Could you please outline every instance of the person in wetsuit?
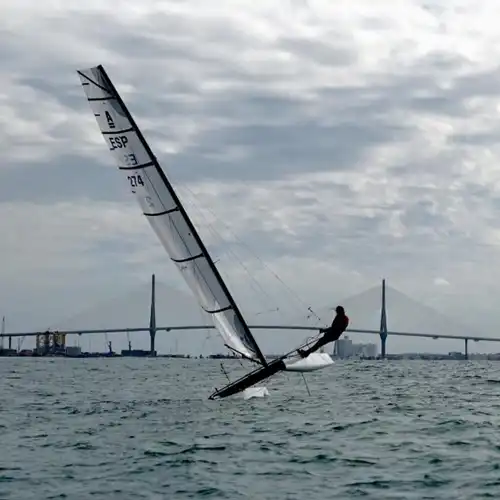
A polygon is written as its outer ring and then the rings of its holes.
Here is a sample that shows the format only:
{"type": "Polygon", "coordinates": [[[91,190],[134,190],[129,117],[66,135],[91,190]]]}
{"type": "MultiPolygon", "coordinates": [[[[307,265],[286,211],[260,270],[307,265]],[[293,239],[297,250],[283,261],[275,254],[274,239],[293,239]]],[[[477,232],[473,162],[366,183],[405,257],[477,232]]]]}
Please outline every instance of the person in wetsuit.
{"type": "Polygon", "coordinates": [[[338,340],[346,329],[349,323],[349,319],[345,312],[344,308],[341,306],[336,306],[336,314],[330,327],[324,329],[320,329],[320,332],[325,334],[312,346],[308,349],[302,350],[301,348],[297,351],[302,358],[307,357],[310,353],[315,351],[328,343],[338,340]]]}

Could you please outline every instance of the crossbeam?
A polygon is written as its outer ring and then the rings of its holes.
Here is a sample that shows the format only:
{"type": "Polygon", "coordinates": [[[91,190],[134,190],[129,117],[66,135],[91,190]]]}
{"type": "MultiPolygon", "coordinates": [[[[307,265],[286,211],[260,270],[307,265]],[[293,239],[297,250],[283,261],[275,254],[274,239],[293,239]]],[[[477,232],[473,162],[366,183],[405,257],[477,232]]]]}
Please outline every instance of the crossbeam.
{"type": "MultiPolygon", "coordinates": [[[[439,339],[471,340],[477,342],[500,342],[500,337],[473,336],[463,335],[438,334],[414,332],[392,331],[387,331],[388,335],[426,338],[439,339]]],[[[102,329],[59,330],[50,330],[49,333],[64,333],[67,335],[80,335],[89,334],[151,332],[149,327],[139,328],[124,328],[102,329]]],[[[249,325],[251,329],[286,330],[311,331],[318,331],[318,327],[314,327],[306,325],[249,325]]],[[[214,329],[214,325],[188,325],[184,326],[166,326],[156,327],[157,332],[163,331],[167,332],[172,331],[197,330],[214,329]]],[[[45,335],[45,331],[37,332],[22,332],[0,333],[0,338],[13,337],[31,337],[39,335],[45,335]]],[[[351,329],[347,328],[346,332],[350,333],[373,334],[380,335],[380,330],[364,329],[351,329]]]]}

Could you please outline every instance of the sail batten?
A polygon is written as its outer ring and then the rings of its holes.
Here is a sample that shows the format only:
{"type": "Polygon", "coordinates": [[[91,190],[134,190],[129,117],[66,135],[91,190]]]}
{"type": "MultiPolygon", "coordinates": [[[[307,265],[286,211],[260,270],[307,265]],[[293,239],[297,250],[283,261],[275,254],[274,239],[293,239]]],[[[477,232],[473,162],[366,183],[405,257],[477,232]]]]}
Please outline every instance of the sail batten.
{"type": "Polygon", "coordinates": [[[213,317],[214,324],[226,343],[243,356],[267,366],[266,361],[250,330],[194,226],[170,183],[125,105],[102,66],[78,71],[82,85],[104,139],[115,159],[119,169],[124,171],[132,192],[136,197],[145,216],[171,259],[178,269],[196,297],[202,309],[213,317]]]}
{"type": "Polygon", "coordinates": [[[131,126],[130,128],[117,131],[105,131],[101,133],[104,135],[111,135],[115,134],[117,135],[133,131],[133,129],[131,126]]]}
{"type": "Polygon", "coordinates": [[[142,169],[155,166],[156,165],[152,162],[149,162],[141,165],[131,166],[122,166],[118,167],[120,171],[121,170],[133,170],[142,169]]]}

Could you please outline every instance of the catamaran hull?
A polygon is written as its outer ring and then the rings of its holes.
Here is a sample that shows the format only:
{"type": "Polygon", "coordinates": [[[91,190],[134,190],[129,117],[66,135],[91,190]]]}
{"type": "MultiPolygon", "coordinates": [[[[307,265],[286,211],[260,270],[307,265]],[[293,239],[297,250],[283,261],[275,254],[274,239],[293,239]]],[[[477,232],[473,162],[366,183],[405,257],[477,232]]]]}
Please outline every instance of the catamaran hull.
{"type": "Polygon", "coordinates": [[[247,390],[256,384],[282,371],[301,372],[308,372],[318,370],[334,364],[332,358],[326,353],[311,353],[307,358],[295,357],[288,359],[278,359],[268,364],[268,366],[259,368],[221,389],[214,392],[208,399],[214,399],[225,398],[243,391],[247,390]]]}
{"type": "Polygon", "coordinates": [[[208,398],[211,399],[225,398],[243,391],[266,379],[271,377],[277,373],[286,370],[286,366],[282,359],[277,359],[266,366],[259,368],[219,390],[217,390],[208,398]]]}

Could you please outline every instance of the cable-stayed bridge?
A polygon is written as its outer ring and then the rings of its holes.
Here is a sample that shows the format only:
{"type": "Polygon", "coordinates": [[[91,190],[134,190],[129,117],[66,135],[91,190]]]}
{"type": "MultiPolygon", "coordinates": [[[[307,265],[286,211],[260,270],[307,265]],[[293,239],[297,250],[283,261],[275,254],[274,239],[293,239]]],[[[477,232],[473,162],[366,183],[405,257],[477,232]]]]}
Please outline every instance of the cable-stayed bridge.
{"type": "MultiPolygon", "coordinates": [[[[460,340],[464,342],[464,353],[467,358],[469,341],[500,342],[500,337],[485,336],[451,319],[428,306],[422,304],[394,288],[387,286],[384,279],[383,283],[339,302],[345,307],[351,320],[349,333],[377,335],[380,339],[382,357],[386,357],[388,337],[410,337],[419,338],[460,340]],[[422,325],[433,331],[422,331],[422,325]]],[[[191,300],[183,304],[177,292],[169,292],[161,297],[161,307],[157,315],[154,275],[150,294],[145,294],[144,290],[132,293],[129,302],[140,306],[144,312],[148,300],[150,316],[148,325],[134,321],[126,321],[129,305],[120,307],[112,301],[103,305],[101,309],[109,311],[119,307],[121,320],[129,326],[87,328],[81,327],[82,322],[95,315],[95,311],[86,311],[71,320],[64,322],[54,330],[70,335],[112,334],[117,333],[149,333],[151,354],[156,352],[156,333],[188,331],[207,331],[214,329],[209,320],[191,300]],[[174,303],[176,312],[184,308],[186,312],[184,321],[158,323],[163,320],[162,313],[165,309],[164,304],[174,303]],[[200,321],[193,321],[197,313],[200,321]]],[[[302,335],[296,339],[297,343],[304,339],[304,331],[309,335],[316,334],[319,326],[324,326],[330,322],[336,304],[332,304],[305,317],[290,318],[285,322],[272,322],[272,318],[253,315],[244,311],[245,316],[256,334],[259,343],[269,341],[271,331],[286,331],[288,336],[302,335]],[[267,334],[260,337],[260,330],[267,334]]],[[[34,337],[45,334],[41,331],[0,333],[0,338],[8,337],[10,347],[13,337],[34,337]]],[[[273,352],[272,346],[263,345],[264,352],[273,352]]]]}

